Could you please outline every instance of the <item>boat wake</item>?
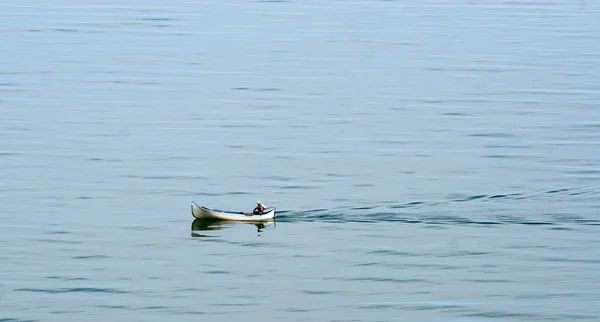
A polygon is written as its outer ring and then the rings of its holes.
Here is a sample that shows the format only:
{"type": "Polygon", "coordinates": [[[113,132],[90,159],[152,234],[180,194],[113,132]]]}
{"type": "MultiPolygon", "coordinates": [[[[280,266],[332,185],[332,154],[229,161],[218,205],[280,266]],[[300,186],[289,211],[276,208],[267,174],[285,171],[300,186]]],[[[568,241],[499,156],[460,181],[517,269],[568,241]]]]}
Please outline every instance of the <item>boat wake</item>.
{"type": "Polygon", "coordinates": [[[441,224],[501,225],[506,224],[537,225],[562,225],[567,224],[590,225],[600,225],[598,214],[600,207],[600,187],[577,189],[558,189],[532,193],[519,193],[465,196],[454,197],[439,201],[414,201],[406,203],[387,203],[364,207],[352,207],[328,209],[316,209],[303,211],[279,210],[276,220],[280,222],[310,222],[314,221],[338,223],[347,222],[387,222],[441,224]]]}

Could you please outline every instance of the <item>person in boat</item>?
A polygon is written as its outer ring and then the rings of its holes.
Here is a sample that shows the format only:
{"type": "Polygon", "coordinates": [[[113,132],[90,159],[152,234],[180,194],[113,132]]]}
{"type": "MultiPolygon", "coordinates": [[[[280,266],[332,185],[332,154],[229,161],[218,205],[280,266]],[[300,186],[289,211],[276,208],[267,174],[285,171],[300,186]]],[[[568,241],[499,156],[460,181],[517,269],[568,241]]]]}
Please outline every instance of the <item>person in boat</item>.
{"type": "Polygon", "coordinates": [[[258,201],[256,206],[253,211],[253,214],[263,214],[266,208],[261,202],[262,201],[258,201]]]}

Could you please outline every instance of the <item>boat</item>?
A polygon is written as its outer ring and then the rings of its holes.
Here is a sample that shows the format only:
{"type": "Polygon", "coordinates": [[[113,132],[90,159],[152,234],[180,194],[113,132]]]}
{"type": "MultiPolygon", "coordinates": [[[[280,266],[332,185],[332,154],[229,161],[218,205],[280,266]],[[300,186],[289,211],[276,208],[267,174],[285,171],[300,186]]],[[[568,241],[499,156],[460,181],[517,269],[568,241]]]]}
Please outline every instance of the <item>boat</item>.
{"type": "Polygon", "coordinates": [[[267,208],[264,213],[260,214],[247,213],[243,212],[238,212],[228,211],[216,209],[211,209],[204,206],[201,206],[192,201],[191,210],[193,217],[199,219],[217,220],[236,221],[240,221],[251,222],[271,220],[275,217],[276,207],[271,207],[267,208]]]}

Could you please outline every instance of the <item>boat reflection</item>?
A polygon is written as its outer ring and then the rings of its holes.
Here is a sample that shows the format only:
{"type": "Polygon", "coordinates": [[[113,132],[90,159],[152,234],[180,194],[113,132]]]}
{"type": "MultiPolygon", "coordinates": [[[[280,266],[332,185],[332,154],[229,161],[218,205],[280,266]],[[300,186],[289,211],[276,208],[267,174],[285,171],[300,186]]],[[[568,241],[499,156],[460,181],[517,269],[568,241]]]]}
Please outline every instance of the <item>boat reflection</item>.
{"type": "Polygon", "coordinates": [[[217,237],[219,236],[208,235],[204,233],[198,233],[205,231],[214,231],[227,229],[232,228],[236,225],[251,225],[257,228],[257,233],[262,233],[266,229],[272,229],[276,227],[275,221],[274,220],[259,222],[230,221],[216,220],[196,219],[192,222],[191,229],[192,230],[191,235],[193,237],[217,237]]]}

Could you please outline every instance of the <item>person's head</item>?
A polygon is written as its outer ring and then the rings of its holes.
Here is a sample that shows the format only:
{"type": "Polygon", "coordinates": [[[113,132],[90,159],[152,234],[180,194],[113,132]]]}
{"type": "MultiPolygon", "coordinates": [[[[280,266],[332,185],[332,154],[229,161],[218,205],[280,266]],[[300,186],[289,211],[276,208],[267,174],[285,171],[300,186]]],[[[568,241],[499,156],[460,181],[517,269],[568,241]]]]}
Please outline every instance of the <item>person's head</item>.
{"type": "Polygon", "coordinates": [[[262,207],[262,204],[260,200],[259,202],[258,200],[257,205],[261,205],[262,207]]]}

